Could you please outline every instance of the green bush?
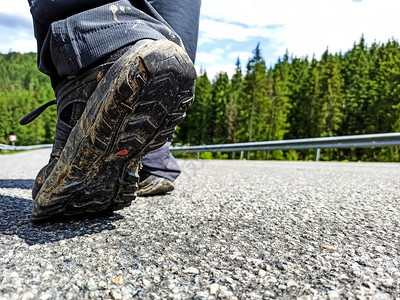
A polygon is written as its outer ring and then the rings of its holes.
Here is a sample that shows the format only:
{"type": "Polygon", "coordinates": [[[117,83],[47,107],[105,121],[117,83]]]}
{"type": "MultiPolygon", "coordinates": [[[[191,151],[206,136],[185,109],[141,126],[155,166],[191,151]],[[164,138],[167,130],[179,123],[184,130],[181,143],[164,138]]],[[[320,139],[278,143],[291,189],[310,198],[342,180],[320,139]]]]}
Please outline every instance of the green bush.
{"type": "Polygon", "coordinates": [[[210,160],[213,159],[213,155],[212,152],[202,152],[200,155],[200,159],[210,160]]]}

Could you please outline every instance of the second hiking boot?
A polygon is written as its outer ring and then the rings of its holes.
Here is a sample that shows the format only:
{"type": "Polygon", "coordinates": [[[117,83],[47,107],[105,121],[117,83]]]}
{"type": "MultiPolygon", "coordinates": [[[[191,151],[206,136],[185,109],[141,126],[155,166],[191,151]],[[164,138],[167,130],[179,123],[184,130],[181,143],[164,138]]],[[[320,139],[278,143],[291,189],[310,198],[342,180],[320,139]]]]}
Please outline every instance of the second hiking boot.
{"type": "Polygon", "coordinates": [[[174,43],[166,40],[143,40],[138,42],[117,60],[106,73],[89,99],[83,113],[78,122],[71,132],[58,160],[54,162],[54,166],[44,180],[34,199],[33,220],[42,220],[61,215],[67,216],[117,210],[130,205],[135,198],[137,187],[140,158],[150,151],[162,146],[173,134],[176,126],[184,119],[186,110],[193,101],[196,74],[192,62],[183,49],[174,43]]]}
{"type": "Polygon", "coordinates": [[[174,191],[175,187],[174,183],[170,180],[165,178],[153,175],[149,175],[148,177],[142,179],[142,175],[138,184],[138,189],[136,193],[139,196],[149,196],[164,195],[168,193],[174,191]]]}

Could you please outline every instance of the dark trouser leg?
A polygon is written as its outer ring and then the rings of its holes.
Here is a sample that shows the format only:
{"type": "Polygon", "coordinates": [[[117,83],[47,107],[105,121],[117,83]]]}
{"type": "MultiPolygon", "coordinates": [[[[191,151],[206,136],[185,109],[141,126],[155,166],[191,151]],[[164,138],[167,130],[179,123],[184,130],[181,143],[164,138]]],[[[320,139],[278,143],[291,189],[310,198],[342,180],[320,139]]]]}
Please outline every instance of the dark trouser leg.
{"type": "MultiPolygon", "coordinates": [[[[55,88],[61,78],[68,76],[74,76],[100,59],[120,48],[145,38],[156,39],[169,39],[179,44],[183,43],[190,57],[194,61],[197,44],[200,4],[202,0],[138,0],[134,1],[122,0],[113,2],[109,0],[88,1],[78,0],[37,0],[33,2],[30,1],[38,47],[38,56],[39,70],[49,75],[55,88]],[[182,39],[178,35],[182,35],[182,39]]],[[[145,172],[173,180],[181,173],[174,157],[170,154],[168,145],[149,154],[142,159],[145,172]]]]}
{"type": "Polygon", "coordinates": [[[143,167],[140,173],[141,179],[150,174],[167,179],[173,181],[178,177],[180,173],[180,169],[177,163],[175,158],[170,154],[169,148],[172,142],[167,142],[164,146],[149,153],[144,157],[142,159],[142,163],[143,167]]]}
{"type": "Polygon", "coordinates": [[[37,0],[32,2],[31,9],[38,46],[38,63],[40,71],[50,76],[54,86],[61,78],[76,75],[82,70],[92,65],[102,58],[122,47],[143,39],[167,39],[181,45],[182,41],[179,37],[152,6],[145,0],[121,0],[112,2],[108,0],[93,1],[73,0],[37,0]]]}
{"type": "MultiPolygon", "coordinates": [[[[148,1],[181,38],[187,52],[194,64],[197,45],[200,7],[201,1],[187,0],[150,0],[148,1]]],[[[170,141],[162,147],[146,155],[142,160],[143,168],[141,172],[165,178],[173,181],[180,175],[180,169],[175,158],[170,154],[169,147],[171,143],[170,141]]]]}
{"type": "Polygon", "coordinates": [[[199,23],[199,19],[201,0],[148,0],[148,1],[181,38],[187,52],[194,64],[195,58],[197,46],[199,23]]]}

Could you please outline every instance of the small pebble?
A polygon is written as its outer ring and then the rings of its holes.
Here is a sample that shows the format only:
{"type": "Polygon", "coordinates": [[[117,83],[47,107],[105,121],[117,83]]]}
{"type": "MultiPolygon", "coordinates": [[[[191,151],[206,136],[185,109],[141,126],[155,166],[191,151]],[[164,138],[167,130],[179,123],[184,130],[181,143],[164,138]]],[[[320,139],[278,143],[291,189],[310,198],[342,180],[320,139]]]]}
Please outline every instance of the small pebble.
{"type": "Polygon", "coordinates": [[[218,294],[217,293],[219,289],[219,285],[215,283],[213,284],[212,284],[208,287],[209,289],[209,293],[212,295],[218,294]]]}
{"type": "Polygon", "coordinates": [[[118,276],[114,278],[113,278],[111,282],[114,284],[119,285],[123,284],[123,279],[121,275],[118,276]]]}
{"type": "Polygon", "coordinates": [[[340,300],[340,296],[338,292],[336,291],[328,291],[328,299],[331,300],[340,300]]]}
{"type": "Polygon", "coordinates": [[[199,274],[199,270],[198,269],[193,267],[191,267],[184,269],[182,272],[185,274],[199,274]]]}

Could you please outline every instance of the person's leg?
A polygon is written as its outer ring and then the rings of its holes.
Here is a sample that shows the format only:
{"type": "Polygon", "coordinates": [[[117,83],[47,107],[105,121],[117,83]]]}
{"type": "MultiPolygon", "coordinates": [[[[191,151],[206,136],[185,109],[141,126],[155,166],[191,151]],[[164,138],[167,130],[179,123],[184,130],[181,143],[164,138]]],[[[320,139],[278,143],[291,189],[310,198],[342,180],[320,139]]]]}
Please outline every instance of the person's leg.
{"type": "Polygon", "coordinates": [[[195,62],[195,58],[197,46],[199,26],[199,18],[200,14],[201,0],[147,0],[181,38],[187,52],[193,63],[195,62]]]}
{"type": "MultiPolygon", "coordinates": [[[[56,88],[57,104],[68,101],[64,111],[58,112],[58,116],[81,116],[68,128],[63,126],[56,135],[68,136],[65,146],[51,159],[51,163],[41,171],[35,184],[33,218],[37,220],[61,214],[68,215],[120,209],[130,204],[135,196],[134,192],[137,187],[137,170],[139,158],[160,147],[171,138],[175,127],[183,118],[186,110],[193,100],[195,73],[192,63],[183,48],[182,41],[174,31],[145,0],[131,2],[127,0],[121,0],[85,10],[60,20],[49,17],[50,8],[39,4],[54,2],[49,0],[37,0],[32,2],[31,11],[37,24],[36,37],[41,36],[48,24],[48,29],[44,39],[38,38],[39,50],[39,69],[52,77],[53,84],[56,88]],[[115,59],[109,59],[118,48],[124,52],[115,59]],[[75,112],[76,103],[85,110],[75,112]],[[100,65],[104,58],[107,66],[100,65]]],[[[31,121],[42,109],[25,119],[24,123],[31,121]]],[[[65,5],[68,1],[56,1],[65,5]]]]}
{"type": "Polygon", "coordinates": [[[142,163],[143,167],[141,171],[140,170],[141,180],[146,179],[149,175],[153,175],[165,178],[173,182],[180,174],[180,169],[174,157],[170,153],[169,149],[171,142],[169,141],[162,146],[162,147],[151,152],[142,158],[142,163]]]}
{"type": "Polygon", "coordinates": [[[38,65],[40,71],[50,76],[54,87],[60,82],[60,78],[75,76],[82,70],[92,65],[102,58],[112,53],[118,49],[142,39],[168,39],[180,45],[183,43],[179,37],[163,19],[155,9],[145,0],[138,0],[134,1],[124,0],[115,1],[105,0],[96,1],[68,0],[55,1],[51,0],[37,0],[30,3],[38,46],[38,65]]]}
{"type": "MultiPolygon", "coordinates": [[[[197,44],[199,25],[199,19],[201,0],[149,0],[149,2],[181,38],[187,52],[193,63],[195,59],[197,44]]],[[[151,175],[164,178],[170,181],[174,181],[180,174],[180,169],[175,159],[171,154],[169,150],[170,142],[162,147],[146,155],[142,160],[143,167],[140,173],[141,180],[146,180],[151,175]]],[[[160,188],[165,191],[165,187],[159,184],[158,179],[154,178],[154,189],[160,188]]],[[[151,188],[147,187],[147,191],[151,193],[155,192],[151,188]]],[[[169,190],[173,189],[172,183],[169,190]]]]}
{"type": "MultiPolygon", "coordinates": [[[[143,38],[160,39],[169,39],[182,46],[182,41],[153,7],[146,0],[136,0],[133,5],[131,1],[123,0],[119,1],[101,0],[92,1],[82,0],[29,0],[38,48],[38,66],[40,70],[50,76],[57,99],[57,113],[58,117],[52,157],[58,157],[63,149],[69,133],[80,117],[88,99],[96,87],[99,79],[98,74],[105,74],[108,69],[128,48],[132,43],[143,38]],[[93,69],[93,65],[98,66],[95,73],[93,69]],[[85,75],[85,70],[89,72],[89,76],[85,75]]],[[[31,121],[41,111],[37,111],[22,120],[21,124],[25,124],[31,121]]]]}

